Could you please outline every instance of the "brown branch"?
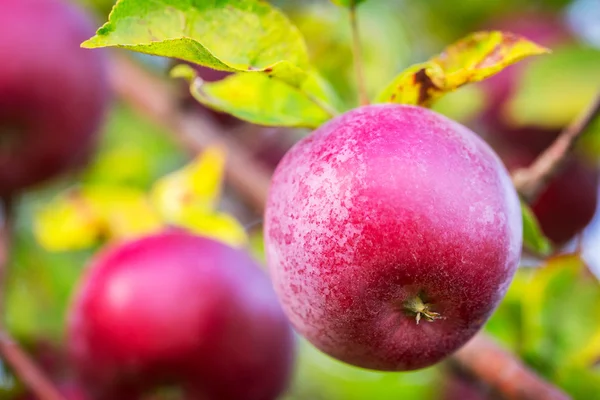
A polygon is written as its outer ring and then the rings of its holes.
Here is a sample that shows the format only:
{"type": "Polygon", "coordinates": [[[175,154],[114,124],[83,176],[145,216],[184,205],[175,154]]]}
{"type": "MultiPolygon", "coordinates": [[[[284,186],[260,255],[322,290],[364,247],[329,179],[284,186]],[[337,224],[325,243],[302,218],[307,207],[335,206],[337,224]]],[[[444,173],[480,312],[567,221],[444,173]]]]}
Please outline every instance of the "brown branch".
{"type": "Polygon", "coordinates": [[[474,376],[480,381],[486,384],[505,399],[514,400],[567,400],[571,398],[559,389],[544,380],[525,366],[510,353],[502,349],[492,341],[480,333],[453,356],[452,361],[468,373],[474,376]]]}
{"type": "Polygon", "coordinates": [[[537,158],[529,167],[517,170],[513,175],[513,181],[517,190],[526,201],[530,202],[534,200],[540,192],[557,173],[567,158],[567,156],[581,136],[600,113],[600,92],[587,109],[566,128],[561,133],[553,143],[542,153],[537,158]]]}
{"type": "MultiPolygon", "coordinates": [[[[4,330],[0,323],[0,357],[20,379],[27,388],[41,400],[65,400],[49,379],[45,375],[37,365],[4,330]]],[[[4,290],[5,282],[6,270],[9,259],[9,250],[11,241],[12,213],[11,201],[8,199],[3,199],[2,209],[0,213],[0,286],[4,290]]],[[[2,297],[6,292],[2,289],[2,297]]]]}
{"type": "Polygon", "coordinates": [[[266,202],[271,173],[268,169],[255,161],[252,155],[238,143],[225,135],[221,128],[207,115],[201,115],[197,112],[186,112],[180,109],[178,97],[172,86],[131,60],[127,55],[115,52],[112,64],[111,84],[116,93],[125,101],[148,119],[168,131],[186,148],[197,154],[210,144],[219,144],[225,147],[228,153],[226,172],[227,181],[241,194],[252,207],[261,212],[266,202]]]}
{"type": "MultiPolygon", "coordinates": [[[[203,119],[190,117],[178,110],[175,95],[163,81],[135,64],[129,59],[119,55],[115,60],[115,67],[112,81],[114,88],[121,97],[151,120],[172,131],[175,136],[194,151],[199,151],[207,144],[216,140],[224,142],[229,147],[230,159],[227,168],[227,176],[232,184],[260,211],[264,210],[270,176],[270,171],[258,165],[244,148],[222,135],[216,127],[203,119]]],[[[568,397],[527,369],[511,354],[503,351],[483,336],[479,335],[459,352],[453,359],[462,367],[509,399],[545,400],[568,399],[568,397]],[[534,397],[514,397],[515,393],[531,393],[540,390],[541,395],[534,397]],[[520,379],[505,379],[509,371],[511,377],[520,379]],[[555,397],[543,397],[549,393],[555,397]]]]}

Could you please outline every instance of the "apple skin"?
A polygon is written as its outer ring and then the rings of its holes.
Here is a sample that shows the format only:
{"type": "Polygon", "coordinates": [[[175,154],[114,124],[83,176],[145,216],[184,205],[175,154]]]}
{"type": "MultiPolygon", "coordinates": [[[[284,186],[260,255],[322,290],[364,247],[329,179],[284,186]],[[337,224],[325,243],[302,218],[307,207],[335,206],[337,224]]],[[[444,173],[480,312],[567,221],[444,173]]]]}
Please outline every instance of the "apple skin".
{"type": "Polygon", "coordinates": [[[6,196],[52,177],[62,172],[82,165],[93,151],[96,137],[108,104],[109,96],[106,53],[102,50],[92,51],[80,48],[80,43],[94,35],[95,25],[83,11],[69,2],[61,0],[2,0],[0,16],[0,35],[3,39],[0,45],[0,139],[0,196],[6,196]]]}
{"type": "Polygon", "coordinates": [[[269,269],[277,293],[296,330],[322,351],[346,363],[371,369],[395,371],[423,368],[438,362],[467,342],[486,321],[504,295],[518,264],[522,242],[522,223],[518,198],[505,167],[485,142],[466,128],[432,111],[419,107],[389,104],[360,107],[328,122],[293,147],[276,169],[270,190],[265,218],[265,243],[269,269]],[[414,303],[418,297],[442,318],[417,324],[414,303]]]}
{"type": "MultiPolygon", "coordinates": [[[[560,246],[565,244],[584,229],[591,221],[595,214],[598,200],[598,186],[600,182],[599,172],[597,167],[587,162],[585,158],[571,155],[559,172],[538,195],[531,205],[532,210],[536,216],[543,232],[554,244],[560,246]]],[[[528,167],[535,159],[538,153],[522,149],[510,148],[500,152],[503,160],[510,171],[514,171],[520,168],[528,167]]]]}
{"type": "Polygon", "coordinates": [[[70,353],[83,381],[88,383],[100,398],[110,399],[115,392],[141,393],[163,384],[177,384],[196,393],[202,392],[202,399],[270,400],[276,398],[285,388],[291,373],[294,356],[294,340],[290,325],[280,307],[268,278],[245,252],[231,248],[218,242],[181,231],[169,231],[118,245],[103,252],[93,260],[71,308],[68,328],[70,353]]]}

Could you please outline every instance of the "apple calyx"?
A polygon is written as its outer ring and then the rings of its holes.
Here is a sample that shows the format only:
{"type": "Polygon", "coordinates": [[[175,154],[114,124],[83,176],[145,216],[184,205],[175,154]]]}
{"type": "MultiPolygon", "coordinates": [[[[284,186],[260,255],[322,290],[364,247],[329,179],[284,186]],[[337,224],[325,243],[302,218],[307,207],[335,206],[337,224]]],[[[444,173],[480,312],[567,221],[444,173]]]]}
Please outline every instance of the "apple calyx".
{"type": "Polygon", "coordinates": [[[437,319],[444,319],[439,313],[434,311],[430,308],[433,306],[429,303],[424,302],[420,295],[418,293],[417,295],[408,299],[403,303],[403,307],[405,311],[411,315],[415,316],[417,326],[422,318],[423,319],[429,322],[432,322],[437,319]]]}

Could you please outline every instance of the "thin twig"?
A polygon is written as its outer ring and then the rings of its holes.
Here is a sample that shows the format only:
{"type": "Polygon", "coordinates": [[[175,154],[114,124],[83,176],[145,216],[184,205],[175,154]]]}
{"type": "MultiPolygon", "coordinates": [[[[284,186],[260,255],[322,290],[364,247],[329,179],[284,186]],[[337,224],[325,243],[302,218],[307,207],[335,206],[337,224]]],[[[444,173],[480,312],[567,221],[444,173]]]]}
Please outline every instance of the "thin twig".
{"type": "Polygon", "coordinates": [[[513,175],[513,181],[518,191],[525,200],[529,202],[533,202],[540,192],[556,174],[566,160],[569,153],[572,149],[579,138],[600,113],[600,94],[599,92],[588,108],[563,130],[554,142],[542,153],[537,158],[529,167],[517,170],[513,175]]]}
{"type": "Polygon", "coordinates": [[[352,47],[354,59],[354,64],[359,98],[359,102],[361,105],[365,105],[369,104],[369,100],[367,92],[363,63],[362,50],[360,41],[359,28],[357,18],[357,12],[356,10],[357,6],[354,1],[349,10],[349,14],[352,34],[352,47]]]}
{"type": "MultiPolygon", "coordinates": [[[[37,365],[4,330],[0,323],[0,357],[20,379],[27,388],[41,400],[65,400],[49,379],[45,375],[37,365]]],[[[0,214],[0,287],[4,289],[5,283],[6,270],[9,259],[9,251],[11,240],[12,218],[12,202],[8,199],[3,199],[0,214]]],[[[3,290],[1,295],[4,296],[5,291],[3,290]]]]}
{"type": "MultiPolygon", "coordinates": [[[[255,206],[258,211],[264,211],[271,172],[257,164],[246,150],[234,141],[228,140],[214,125],[207,122],[208,118],[189,117],[176,109],[176,96],[169,89],[162,80],[136,65],[128,58],[119,55],[113,63],[115,67],[112,83],[117,93],[132,106],[144,113],[147,118],[168,129],[184,144],[188,145],[194,151],[200,151],[209,141],[220,140],[226,144],[229,149],[230,159],[226,169],[227,176],[233,186],[255,206]]],[[[511,353],[500,351],[491,341],[480,335],[459,352],[455,358],[456,362],[475,376],[490,385],[493,389],[509,398],[534,400],[543,399],[568,399],[568,396],[542,397],[511,397],[513,393],[524,390],[529,394],[530,390],[521,388],[530,385],[534,390],[545,389],[540,393],[562,393],[527,369],[511,353]],[[503,376],[505,367],[518,369],[523,381],[506,382],[503,376]],[[498,378],[491,377],[490,364],[501,366],[498,378]]]]}
{"type": "Polygon", "coordinates": [[[525,366],[516,358],[480,333],[453,356],[452,361],[462,369],[490,387],[504,399],[511,400],[567,400],[571,397],[540,377],[525,366]]]}
{"type": "Polygon", "coordinates": [[[194,153],[200,152],[211,144],[220,144],[227,149],[226,179],[255,210],[261,212],[266,202],[271,173],[268,169],[255,161],[253,156],[243,147],[238,143],[225,135],[221,128],[205,113],[200,115],[199,112],[185,112],[180,109],[177,95],[173,90],[173,86],[169,85],[161,79],[134,62],[126,54],[115,53],[113,58],[111,80],[113,88],[120,97],[149,120],[162,127],[172,135],[187,149],[194,153]]]}

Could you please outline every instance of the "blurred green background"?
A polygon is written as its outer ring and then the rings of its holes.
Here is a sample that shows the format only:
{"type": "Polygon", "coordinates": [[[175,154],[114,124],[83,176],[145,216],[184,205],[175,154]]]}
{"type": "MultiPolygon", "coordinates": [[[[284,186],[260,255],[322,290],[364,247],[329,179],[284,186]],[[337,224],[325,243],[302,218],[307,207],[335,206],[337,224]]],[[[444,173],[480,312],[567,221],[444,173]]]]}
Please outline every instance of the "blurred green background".
{"type": "MultiPolygon", "coordinates": [[[[362,5],[359,12],[369,93],[373,95],[405,67],[437,53],[447,44],[472,31],[484,28],[501,17],[531,12],[555,14],[576,38],[571,44],[555,51],[555,56],[537,59],[528,64],[529,72],[508,109],[512,119],[521,123],[556,128],[572,120],[600,86],[600,2],[592,0],[466,0],[458,2],[443,0],[369,0],[362,5]]],[[[98,153],[92,163],[81,173],[53,182],[28,193],[20,201],[6,294],[6,323],[12,335],[41,357],[60,357],[66,307],[79,276],[94,249],[64,253],[48,253],[36,243],[32,231],[34,212],[60,192],[78,182],[125,185],[146,190],[159,177],[185,164],[189,159],[189,152],[177,145],[168,132],[163,132],[116,97],[107,120],[98,153]]],[[[589,226],[583,241],[583,258],[573,255],[555,256],[544,262],[534,260],[531,264],[544,267],[525,267],[520,270],[505,300],[486,327],[487,331],[542,375],[568,391],[576,399],[600,399],[600,289],[597,278],[588,272],[592,269],[600,276],[600,216],[589,226]]],[[[286,399],[382,399],[489,399],[487,390],[450,373],[444,364],[413,373],[380,373],[353,368],[331,359],[300,339],[299,359],[294,380],[286,399]]],[[[285,10],[306,36],[313,61],[324,76],[332,82],[348,108],[355,105],[356,89],[354,85],[350,36],[346,12],[325,1],[279,1],[273,2],[285,10]]],[[[487,105],[481,85],[472,85],[445,97],[434,109],[477,129],[486,130],[475,118],[487,105]]],[[[246,208],[233,191],[228,191],[224,203],[246,224],[251,224],[252,246],[258,258],[261,253],[260,225],[253,224],[259,217],[246,208]]],[[[80,0],[102,22],[114,1],[80,0]]],[[[167,61],[139,56],[139,61],[166,79],[167,61]]],[[[600,135],[589,134],[585,147],[596,160],[600,154],[600,135]]],[[[4,374],[0,398],[7,398],[21,389],[4,374]]],[[[276,132],[283,147],[307,132],[282,130],[276,132]]],[[[258,154],[265,154],[255,143],[249,143],[258,154]]],[[[236,127],[236,137],[244,134],[244,130],[236,127]]]]}

